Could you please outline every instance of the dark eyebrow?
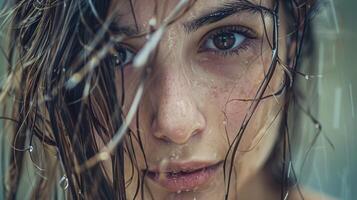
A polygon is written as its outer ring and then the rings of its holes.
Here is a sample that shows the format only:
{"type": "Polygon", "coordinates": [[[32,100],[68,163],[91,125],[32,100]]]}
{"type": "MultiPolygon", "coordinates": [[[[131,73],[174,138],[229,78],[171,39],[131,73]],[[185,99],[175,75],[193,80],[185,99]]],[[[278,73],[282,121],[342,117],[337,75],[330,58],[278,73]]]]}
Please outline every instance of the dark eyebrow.
{"type": "Polygon", "coordinates": [[[197,30],[201,27],[221,20],[227,17],[237,13],[245,11],[253,13],[260,13],[264,15],[264,16],[268,15],[268,16],[272,17],[274,12],[272,9],[259,5],[253,3],[247,0],[232,0],[234,1],[227,2],[222,5],[223,6],[218,7],[207,13],[199,17],[188,22],[183,23],[184,28],[187,33],[193,32],[197,30]]]}

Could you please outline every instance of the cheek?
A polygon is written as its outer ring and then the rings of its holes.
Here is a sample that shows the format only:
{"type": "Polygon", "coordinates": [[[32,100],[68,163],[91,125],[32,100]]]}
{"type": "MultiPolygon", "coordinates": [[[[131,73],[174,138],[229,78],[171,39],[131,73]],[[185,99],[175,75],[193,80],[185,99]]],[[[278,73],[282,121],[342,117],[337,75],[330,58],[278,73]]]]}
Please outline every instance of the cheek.
{"type": "MultiPolygon", "coordinates": [[[[262,59],[263,62],[254,63],[251,67],[244,75],[239,77],[239,79],[232,81],[227,81],[226,83],[219,85],[212,85],[210,88],[210,96],[213,100],[212,105],[218,105],[218,111],[221,117],[219,121],[224,123],[223,130],[228,132],[229,144],[237,136],[245,118],[249,117],[250,107],[258,89],[264,78],[264,71],[266,71],[264,63],[264,59],[262,59]]],[[[258,144],[260,140],[266,138],[265,134],[269,131],[274,135],[278,132],[277,128],[268,128],[273,122],[275,123],[281,121],[276,117],[283,104],[283,97],[271,97],[260,102],[252,117],[244,131],[244,136],[239,146],[239,150],[244,151],[251,149],[258,144]]],[[[277,70],[274,76],[273,76],[265,95],[269,95],[278,89],[282,81],[283,74],[277,70]]],[[[267,146],[271,146],[268,143],[267,146]]],[[[274,143],[273,141],[269,143],[274,143]]]]}
{"type": "MultiPolygon", "coordinates": [[[[227,130],[230,141],[231,142],[238,132],[242,124],[245,117],[249,111],[249,108],[252,102],[250,99],[253,99],[259,86],[263,76],[259,75],[260,74],[252,71],[246,74],[238,79],[233,81],[229,81],[219,86],[215,85],[211,86],[210,91],[210,95],[214,101],[212,104],[218,106],[219,111],[225,126],[224,128],[227,130]]],[[[249,132],[248,128],[245,132],[249,132]]]]}

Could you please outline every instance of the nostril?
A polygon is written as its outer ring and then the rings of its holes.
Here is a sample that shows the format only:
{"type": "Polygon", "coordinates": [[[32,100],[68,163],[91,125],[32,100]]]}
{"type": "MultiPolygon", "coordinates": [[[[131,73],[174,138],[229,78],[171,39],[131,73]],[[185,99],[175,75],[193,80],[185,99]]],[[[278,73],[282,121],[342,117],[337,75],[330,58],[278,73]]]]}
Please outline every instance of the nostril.
{"type": "Polygon", "coordinates": [[[190,139],[199,133],[199,131],[195,131],[191,133],[184,132],[176,133],[171,133],[155,132],[154,135],[157,139],[159,139],[168,143],[183,144],[187,143],[190,139]]]}

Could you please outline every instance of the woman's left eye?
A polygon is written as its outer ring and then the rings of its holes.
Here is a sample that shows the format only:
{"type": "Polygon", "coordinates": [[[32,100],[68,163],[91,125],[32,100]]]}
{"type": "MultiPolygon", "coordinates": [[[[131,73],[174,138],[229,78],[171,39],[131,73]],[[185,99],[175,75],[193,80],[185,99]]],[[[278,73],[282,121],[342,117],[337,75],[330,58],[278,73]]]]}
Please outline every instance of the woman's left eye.
{"type": "Polygon", "coordinates": [[[124,47],[121,47],[117,48],[117,54],[115,56],[115,62],[117,66],[124,67],[132,62],[135,56],[135,53],[128,48],[124,47]]]}
{"type": "Polygon", "coordinates": [[[245,40],[250,37],[245,35],[247,35],[247,30],[242,30],[242,28],[229,27],[225,27],[213,31],[208,34],[203,41],[200,47],[200,51],[211,51],[217,53],[221,53],[225,54],[228,53],[237,52],[241,47],[245,40]]]}

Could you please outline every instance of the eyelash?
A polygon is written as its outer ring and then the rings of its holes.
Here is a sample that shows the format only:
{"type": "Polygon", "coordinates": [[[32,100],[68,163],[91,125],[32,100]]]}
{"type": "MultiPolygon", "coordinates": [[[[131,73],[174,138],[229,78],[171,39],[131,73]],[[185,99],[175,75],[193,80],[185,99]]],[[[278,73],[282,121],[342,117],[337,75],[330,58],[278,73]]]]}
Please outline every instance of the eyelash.
{"type": "Polygon", "coordinates": [[[116,67],[123,68],[127,65],[128,65],[132,63],[132,59],[135,57],[136,53],[135,51],[134,51],[130,48],[125,45],[121,44],[120,44],[115,47],[117,53],[114,55],[113,56],[114,62],[116,67]],[[125,62],[126,60],[120,60],[119,54],[120,56],[120,51],[124,51],[123,50],[125,51],[125,55],[130,57],[130,61],[125,62]],[[124,63],[125,64],[121,64],[120,62],[124,62],[124,63]]]}
{"type": "MultiPolygon", "coordinates": [[[[234,25],[230,26],[225,26],[216,28],[208,32],[199,43],[199,48],[198,53],[203,53],[208,52],[213,53],[216,55],[224,57],[235,55],[239,55],[240,54],[242,50],[246,50],[249,47],[251,40],[257,38],[255,32],[250,29],[246,27],[234,25]],[[226,33],[232,33],[241,35],[245,37],[241,43],[236,48],[229,50],[217,50],[209,49],[202,46],[210,39],[212,39],[217,36],[226,33]]],[[[116,48],[118,52],[122,50],[125,50],[132,58],[135,56],[136,52],[129,48],[125,45],[119,44],[116,48]]],[[[119,57],[115,56],[114,57],[115,66],[124,67],[129,64],[133,61],[127,62],[121,65],[117,62],[118,58],[119,57]]]]}
{"type": "Polygon", "coordinates": [[[252,30],[248,28],[243,26],[232,25],[230,26],[225,26],[216,28],[207,33],[199,43],[199,48],[198,53],[202,53],[209,52],[213,53],[216,55],[225,57],[227,56],[238,55],[240,54],[242,50],[246,50],[249,46],[252,39],[256,39],[257,38],[256,33],[252,30]],[[224,33],[233,33],[241,35],[246,38],[235,48],[231,50],[216,50],[208,49],[202,46],[208,41],[206,40],[212,39],[217,36],[224,33]]]}

